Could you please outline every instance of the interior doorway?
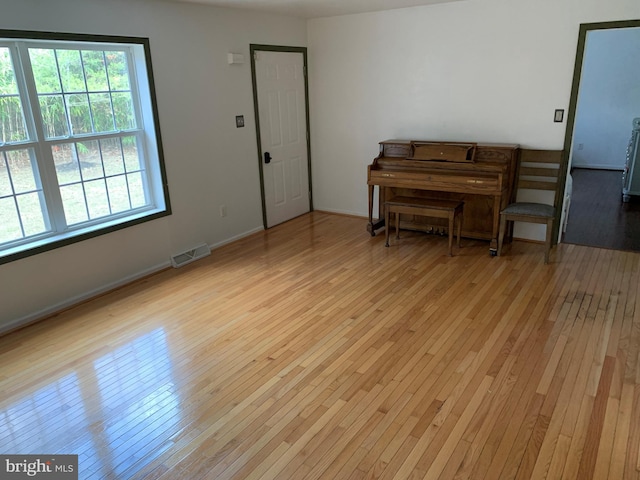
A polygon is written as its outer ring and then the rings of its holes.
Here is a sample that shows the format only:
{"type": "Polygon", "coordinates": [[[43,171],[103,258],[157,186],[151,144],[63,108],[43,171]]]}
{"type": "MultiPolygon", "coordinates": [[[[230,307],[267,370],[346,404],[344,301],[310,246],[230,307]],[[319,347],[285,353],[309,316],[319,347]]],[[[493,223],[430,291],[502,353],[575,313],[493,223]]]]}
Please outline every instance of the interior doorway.
{"type": "Polygon", "coordinates": [[[568,156],[566,194],[570,194],[570,206],[567,217],[563,221],[564,230],[560,236],[562,242],[626,250],[640,250],[639,240],[632,240],[640,231],[639,205],[637,201],[622,203],[622,173],[625,165],[633,118],[640,117],[640,31],[640,20],[581,25],[575,67],[565,146],[568,156]]]}

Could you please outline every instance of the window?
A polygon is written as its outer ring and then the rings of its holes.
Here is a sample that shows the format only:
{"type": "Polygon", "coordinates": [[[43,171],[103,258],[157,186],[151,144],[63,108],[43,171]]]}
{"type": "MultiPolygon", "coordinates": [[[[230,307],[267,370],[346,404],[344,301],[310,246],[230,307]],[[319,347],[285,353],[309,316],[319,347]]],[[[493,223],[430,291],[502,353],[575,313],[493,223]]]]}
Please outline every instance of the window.
{"type": "Polygon", "coordinates": [[[169,214],[170,210],[155,103],[147,39],[76,35],[53,35],[29,32],[8,32],[0,30],[0,264],[29,255],[169,214]]]}

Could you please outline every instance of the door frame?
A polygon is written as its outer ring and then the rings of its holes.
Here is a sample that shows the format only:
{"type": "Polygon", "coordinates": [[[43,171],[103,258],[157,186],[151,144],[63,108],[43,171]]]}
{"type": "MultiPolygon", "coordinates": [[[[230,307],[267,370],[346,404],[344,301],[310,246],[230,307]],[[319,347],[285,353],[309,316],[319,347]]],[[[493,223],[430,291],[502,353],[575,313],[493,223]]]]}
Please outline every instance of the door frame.
{"type": "Polygon", "coordinates": [[[257,145],[262,208],[263,226],[267,230],[267,217],[264,182],[263,160],[262,159],[263,155],[261,143],[261,131],[260,126],[256,71],[255,60],[255,53],[261,51],[294,53],[301,53],[303,56],[303,69],[305,100],[306,142],[308,171],[309,193],[309,210],[313,211],[312,171],[311,166],[310,132],[309,111],[309,100],[307,51],[307,47],[280,46],[272,45],[250,44],[250,51],[252,82],[257,145]]]}
{"type": "MultiPolygon", "coordinates": [[[[575,127],[575,119],[577,111],[578,96],[579,92],[586,45],[587,36],[590,31],[611,29],[640,27],[640,20],[623,20],[619,21],[612,21],[580,24],[574,67],[573,78],[569,105],[567,115],[567,122],[563,147],[564,153],[560,171],[559,184],[559,198],[563,199],[565,194],[567,177],[569,172],[570,162],[573,154],[572,149],[573,136],[575,127]]],[[[559,207],[556,211],[556,219],[553,232],[554,243],[560,239],[560,223],[562,211],[559,207]]]]}

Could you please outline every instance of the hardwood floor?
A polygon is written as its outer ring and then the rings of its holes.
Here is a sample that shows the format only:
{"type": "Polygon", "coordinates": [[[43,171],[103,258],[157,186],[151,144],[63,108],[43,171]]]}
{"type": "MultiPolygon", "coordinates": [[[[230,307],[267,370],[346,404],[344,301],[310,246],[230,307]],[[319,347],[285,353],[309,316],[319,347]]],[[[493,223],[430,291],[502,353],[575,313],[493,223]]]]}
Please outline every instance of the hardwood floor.
{"type": "Polygon", "coordinates": [[[402,231],[401,239],[385,249],[383,235],[369,237],[364,219],[315,212],[214,251],[212,256],[177,270],[166,271],[0,338],[0,453],[78,453],[81,478],[134,479],[517,479],[638,479],[640,471],[640,312],[636,305],[640,283],[640,254],[564,244],[553,250],[550,265],[543,265],[543,246],[517,241],[501,258],[488,256],[488,243],[464,240],[449,258],[447,238],[402,231]]]}
{"type": "Polygon", "coordinates": [[[640,251],[640,198],[633,195],[628,203],[622,202],[622,171],[585,169],[581,168],[572,170],[573,190],[567,228],[563,236],[563,242],[622,250],[640,251]]]}

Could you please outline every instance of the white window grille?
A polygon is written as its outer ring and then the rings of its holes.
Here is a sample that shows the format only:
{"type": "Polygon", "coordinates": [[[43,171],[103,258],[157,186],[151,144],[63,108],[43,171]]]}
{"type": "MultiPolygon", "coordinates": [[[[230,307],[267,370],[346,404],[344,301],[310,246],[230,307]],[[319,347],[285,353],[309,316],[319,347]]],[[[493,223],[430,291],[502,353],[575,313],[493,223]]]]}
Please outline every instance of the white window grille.
{"type": "Polygon", "coordinates": [[[0,29],[0,264],[9,261],[170,213],[167,185],[164,170],[147,39],[78,35],[38,34],[31,38],[29,32],[5,32],[0,29]]]}

